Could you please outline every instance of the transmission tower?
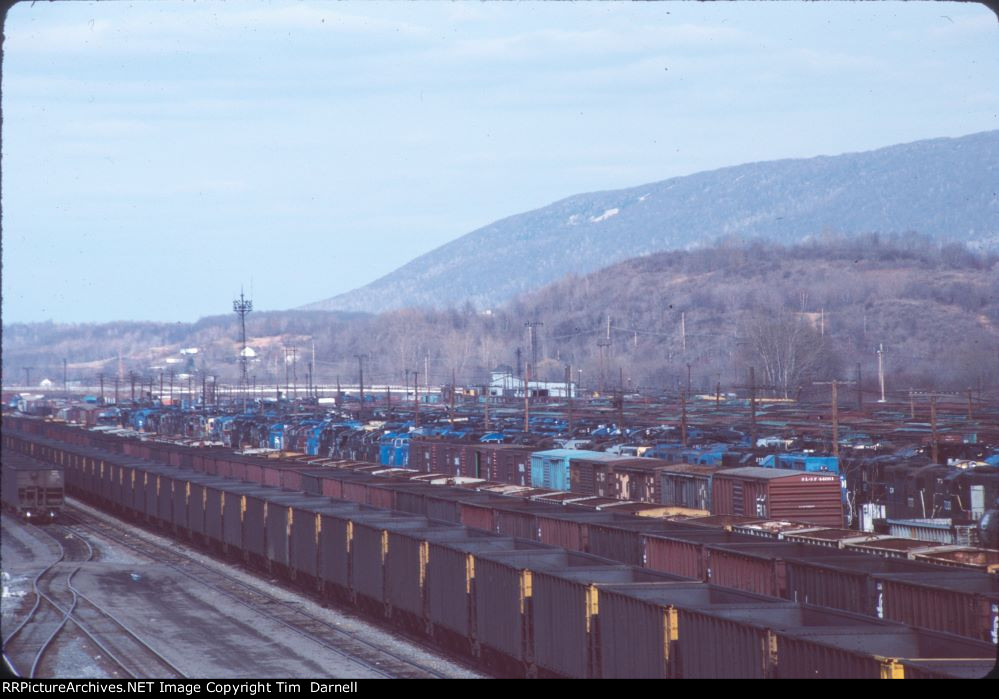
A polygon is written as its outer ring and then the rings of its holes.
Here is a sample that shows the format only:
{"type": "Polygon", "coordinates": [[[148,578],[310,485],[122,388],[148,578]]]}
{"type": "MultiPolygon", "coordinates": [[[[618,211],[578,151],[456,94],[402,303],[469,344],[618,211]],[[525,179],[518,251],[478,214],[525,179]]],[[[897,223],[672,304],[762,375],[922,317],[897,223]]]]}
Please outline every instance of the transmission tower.
{"type": "Polygon", "coordinates": [[[253,311],[253,307],[252,300],[245,299],[241,288],[240,298],[233,301],[233,311],[240,317],[241,331],[241,350],[240,354],[241,384],[241,388],[243,395],[243,411],[246,412],[246,395],[248,383],[247,362],[246,349],[247,351],[245,321],[246,315],[253,311]]]}

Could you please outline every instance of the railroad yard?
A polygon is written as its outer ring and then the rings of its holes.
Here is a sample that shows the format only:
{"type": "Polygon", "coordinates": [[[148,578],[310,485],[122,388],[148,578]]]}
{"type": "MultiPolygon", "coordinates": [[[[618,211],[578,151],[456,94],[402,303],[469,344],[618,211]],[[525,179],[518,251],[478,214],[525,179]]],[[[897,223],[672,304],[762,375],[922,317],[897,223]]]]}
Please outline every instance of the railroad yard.
{"type": "Polygon", "coordinates": [[[3,229],[0,376],[0,653],[6,694],[357,694],[376,680],[999,679],[999,227],[996,26],[999,2],[938,4],[792,3],[324,3],[13,3],[4,23],[3,229]]]}
{"type": "Polygon", "coordinates": [[[243,678],[670,677],[982,677],[993,668],[999,624],[999,551],[994,548],[999,411],[987,401],[932,401],[928,424],[914,402],[849,410],[765,400],[669,399],[485,400],[453,391],[434,405],[321,405],[316,399],[282,403],[234,400],[198,405],[97,405],[75,401],[42,418],[8,411],[3,422],[3,465],[34,479],[4,516],[4,653],[22,676],[243,678]],[[28,526],[32,513],[53,523],[28,526]],[[53,466],[62,478],[43,483],[53,466]],[[715,651],[737,637],[728,655],[715,651]]]}
{"type": "Polygon", "coordinates": [[[3,608],[4,652],[23,676],[127,679],[132,678],[255,678],[259,677],[410,678],[476,677],[481,675],[381,631],[350,614],[334,611],[239,568],[225,565],[161,537],[138,531],[81,503],[74,503],[65,525],[30,526],[3,515],[3,608]],[[35,584],[46,598],[38,610],[33,609],[35,584]],[[54,636],[69,608],[73,609],[72,620],[54,636]]]}

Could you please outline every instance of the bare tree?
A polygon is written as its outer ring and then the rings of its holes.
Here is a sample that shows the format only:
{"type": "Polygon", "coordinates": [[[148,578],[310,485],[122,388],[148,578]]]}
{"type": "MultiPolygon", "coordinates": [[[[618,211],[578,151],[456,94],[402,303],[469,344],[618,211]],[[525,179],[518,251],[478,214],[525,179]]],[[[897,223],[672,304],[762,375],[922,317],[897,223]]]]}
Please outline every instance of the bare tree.
{"type": "Polygon", "coordinates": [[[805,316],[780,310],[772,314],[757,313],[749,317],[744,324],[744,333],[751,352],[760,363],[766,383],[772,386],[786,398],[821,368],[828,365],[827,355],[820,335],[805,316]]]}

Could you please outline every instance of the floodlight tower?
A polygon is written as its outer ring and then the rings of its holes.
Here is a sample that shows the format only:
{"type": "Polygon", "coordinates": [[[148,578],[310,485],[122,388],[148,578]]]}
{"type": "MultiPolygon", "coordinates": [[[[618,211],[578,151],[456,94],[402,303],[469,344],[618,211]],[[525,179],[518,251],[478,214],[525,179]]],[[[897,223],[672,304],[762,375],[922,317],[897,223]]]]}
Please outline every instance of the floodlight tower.
{"type": "Polygon", "coordinates": [[[242,288],[239,299],[233,301],[233,311],[239,316],[241,325],[241,350],[240,354],[241,384],[243,396],[243,411],[246,412],[246,393],[248,384],[247,361],[246,349],[247,351],[245,321],[246,315],[253,311],[253,307],[252,300],[245,299],[242,288]]]}

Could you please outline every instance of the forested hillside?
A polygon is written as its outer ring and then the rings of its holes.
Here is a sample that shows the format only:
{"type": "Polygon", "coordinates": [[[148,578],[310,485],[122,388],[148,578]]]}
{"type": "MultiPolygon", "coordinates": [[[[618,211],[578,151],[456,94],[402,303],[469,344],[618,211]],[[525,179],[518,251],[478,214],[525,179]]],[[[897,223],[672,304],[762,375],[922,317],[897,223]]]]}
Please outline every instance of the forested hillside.
{"type": "MultiPolygon", "coordinates": [[[[922,237],[869,236],[858,239],[834,239],[789,248],[765,242],[637,257],[583,277],[569,277],[486,314],[469,305],[451,310],[406,309],[371,315],[312,311],[254,312],[247,321],[248,342],[257,354],[249,370],[259,384],[285,384],[285,347],[296,347],[298,385],[304,385],[315,348],[317,382],[357,382],[357,354],[365,355],[365,382],[402,384],[408,371],[430,372],[430,384],[449,383],[452,369],[462,383],[482,383],[498,363],[516,367],[519,347],[522,365],[532,361],[526,322],[537,321],[537,376],[562,381],[567,364],[586,388],[616,388],[621,378],[625,385],[663,389],[685,384],[688,363],[694,390],[745,384],[748,366],[756,367],[761,384],[774,385],[776,393],[812,392],[812,381],[834,377],[853,379],[859,362],[866,387],[876,387],[876,348],[883,343],[890,390],[999,387],[999,257],[973,253],[959,245],[940,245],[922,237]]],[[[188,324],[124,323],[93,325],[20,324],[3,327],[4,385],[23,383],[23,367],[32,367],[32,383],[46,377],[61,384],[63,358],[67,358],[69,379],[92,381],[100,371],[109,378],[132,370],[156,378],[159,372],[205,371],[231,381],[237,375],[238,327],[235,316],[219,316],[188,324]],[[182,348],[199,348],[196,355],[179,355],[182,348]]]]}

